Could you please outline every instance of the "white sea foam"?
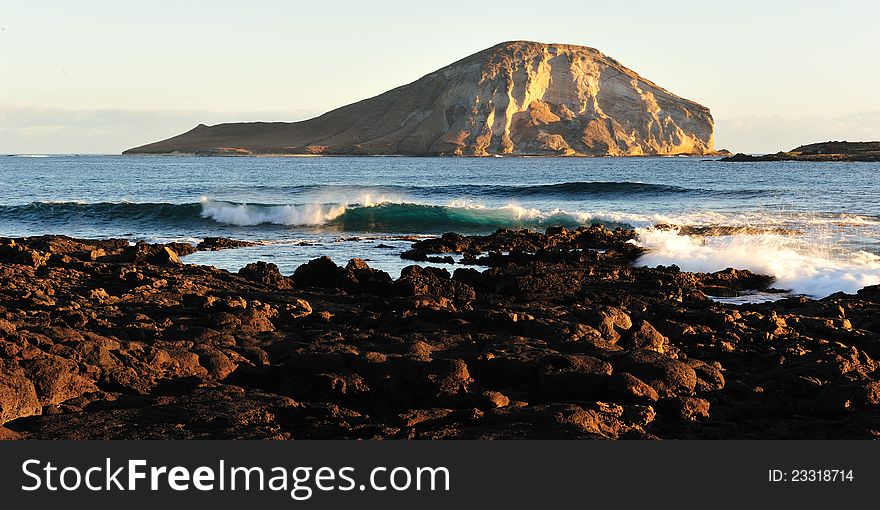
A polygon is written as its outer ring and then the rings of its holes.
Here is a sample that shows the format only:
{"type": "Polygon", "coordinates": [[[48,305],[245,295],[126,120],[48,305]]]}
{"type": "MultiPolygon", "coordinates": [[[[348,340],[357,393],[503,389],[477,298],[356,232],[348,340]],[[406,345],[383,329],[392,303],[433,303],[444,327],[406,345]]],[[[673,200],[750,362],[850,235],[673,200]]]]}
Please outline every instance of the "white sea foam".
{"type": "Polygon", "coordinates": [[[298,226],[317,225],[324,224],[344,214],[346,208],[346,204],[316,204],[288,205],[276,205],[262,206],[211,201],[203,198],[201,216],[222,223],[240,226],[251,226],[269,223],[270,224],[298,226]]]}
{"type": "Polygon", "coordinates": [[[372,207],[387,204],[397,204],[404,203],[404,200],[400,197],[396,195],[383,194],[381,195],[375,195],[367,193],[362,193],[352,200],[348,200],[344,203],[365,207],[372,207]]]}
{"type": "Polygon", "coordinates": [[[732,267],[774,276],[776,280],[774,287],[790,290],[795,293],[818,297],[823,297],[839,291],[852,293],[865,286],[880,284],[880,257],[864,251],[847,252],[815,246],[807,240],[772,234],[704,237],[681,235],[676,231],[640,227],[636,243],[648,250],[636,263],[640,265],[650,266],[675,264],[685,271],[712,272],[732,267]]]}
{"type": "Polygon", "coordinates": [[[145,242],[151,244],[185,243],[195,245],[203,240],[199,238],[184,236],[180,237],[149,237],[144,239],[145,242]]]}
{"type": "MultiPolygon", "coordinates": [[[[775,215],[769,212],[725,213],[709,211],[667,215],[603,211],[542,210],[511,203],[497,208],[466,200],[447,202],[446,208],[469,211],[477,224],[520,225],[536,228],[559,221],[581,224],[608,222],[632,225],[637,228],[637,243],[648,250],[636,263],[647,266],[676,264],[684,271],[714,272],[731,267],[771,275],[776,278],[775,287],[815,297],[823,297],[839,291],[852,293],[865,286],[880,284],[880,257],[865,251],[847,251],[829,233],[840,227],[875,228],[876,218],[854,215],[775,215]],[[652,228],[658,224],[697,226],[782,226],[805,230],[808,234],[799,236],[749,232],[735,235],[709,236],[680,235],[677,230],[652,228]]],[[[291,205],[251,205],[202,199],[202,216],[222,223],[240,226],[264,224],[311,226],[328,224],[354,207],[375,207],[390,203],[407,205],[396,197],[363,195],[351,203],[314,203],[291,205]]],[[[408,204],[417,207],[432,207],[427,204],[408,204]]]]}
{"type": "Polygon", "coordinates": [[[238,203],[223,201],[216,201],[204,196],[200,198],[202,209],[201,216],[221,223],[239,226],[253,226],[263,224],[271,224],[291,226],[313,226],[326,224],[343,215],[349,207],[376,207],[384,204],[403,203],[400,197],[389,195],[360,194],[348,200],[292,204],[270,205],[238,203]]]}
{"type": "Polygon", "coordinates": [[[799,228],[816,227],[880,226],[880,218],[855,214],[820,214],[809,212],[790,213],[783,211],[755,211],[741,212],[695,211],[679,213],[658,213],[648,214],[617,211],[583,211],[577,213],[583,222],[600,221],[628,224],[634,227],[648,227],[660,224],[687,226],[710,226],[714,225],[733,226],[754,226],[799,228]]]}
{"type": "Polygon", "coordinates": [[[509,214],[517,221],[532,220],[544,219],[552,215],[557,211],[551,211],[550,213],[544,212],[536,208],[528,208],[512,203],[499,208],[499,211],[509,214]]]}

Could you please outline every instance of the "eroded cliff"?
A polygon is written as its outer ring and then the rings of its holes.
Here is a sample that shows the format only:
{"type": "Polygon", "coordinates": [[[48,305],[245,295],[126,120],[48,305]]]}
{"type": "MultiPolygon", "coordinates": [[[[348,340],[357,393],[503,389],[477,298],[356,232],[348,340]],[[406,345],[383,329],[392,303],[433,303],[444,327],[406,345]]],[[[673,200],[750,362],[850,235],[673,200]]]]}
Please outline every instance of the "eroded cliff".
{"type": "Polygon", "coordinates": [[[182,135],[126,151],[130,153],[292,154],[523,155],[635,155],[706,154],[714,152],[713,121],[708,108],[670,93],[595,49],[579,46],[518,41],[503,43],[477,53],[401,87],[305,121],[292,123],[235,123],[210,126],[201,125],[182,135]]]}

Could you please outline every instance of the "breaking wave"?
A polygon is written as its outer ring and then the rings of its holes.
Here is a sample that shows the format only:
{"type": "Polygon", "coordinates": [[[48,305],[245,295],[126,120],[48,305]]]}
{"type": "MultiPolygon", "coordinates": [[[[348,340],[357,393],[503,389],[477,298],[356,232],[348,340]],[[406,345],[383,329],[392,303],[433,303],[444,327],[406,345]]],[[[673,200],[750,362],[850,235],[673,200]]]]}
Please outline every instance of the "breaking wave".
{"type": "Polygon", "coordinates": [[[554,225],[574,227],[584,224],[590,217],[558,210],[546,211],[511,204],[495,208],[458,202],[442,205],[421,204],[380,200],[374,201],[364,200],[355,204],[306,204],[284,205],[243,204],[227,202],[206,201],[202,203],[201,216],[222,223],[239,226],[270,224],[293,226],[314,226],[321,225],[344,231],[361,232],[399,232],[420,233],[443,232],[450,230],[475,231],[493,230],[499,228],[538,228],[554,225]]]}
{"type": "Polygon", "coordinates": [[[699,272],[713,272],[731,267],[774,276],[776,280],[773,287],[817,298],[824,297],[839,291],[853,293],[865,286],[880,284],[880,256],[861,250],[846,250],[836,246],[816,244],[811,239],[774,234],[714,236],[709,237],[682,235],[678,231],[650,228],[639,228],[637,243],[648,251],[638,259],[637,264],[647,266],[668,265],[675,264],[684,271],[699,272]]]}
{"type": "Polygon", "coordinates": [[[512,204],[496,208],[453,202],[447,205],[420,204],[367,198],[353,204],[335,203],[271,204],[241,203],[203,199],[198,203],[179,204],[161,203],[131,203],[34,202],[30,204],[0,207],[0,220],[43,224],[48,227],[89,223],[129,223],[203,227],[215,224],[243,227],[270,225],[294,227],[315,227],[322,226],[336,230],[358,232],[417,233],[436,233],[450,230],[485,231],[501,228],[541,228],[554,225],[574,227],[593,220],[591,215],[556,210],[544,211],[512,204]]]}
{"type": "Polygon", "coordinates": [[[511,203],[501,206],[488,206],[470,199],[451,200],[443,205],[405,201],[392,195],[371,196],[363,195],[351,202],[315,202],[284,204],[245,203],[215,200],[205,197],[195,203],[182,203],[53,201],[40,201],[27,204],[0,206],[0,221],[38,223],[52,226],[87,222],[154,224],[182,226],[218,224],[241,227],[265,225],[312,227],[323,226],[345,231],[429,233],[460,229],[471,231],[488,231],[500,228],[544,228],[550,226],[574,227],[594,223],[601,223],[611,226],[646,228],[661,224],[688,226],[746,227],[753,226],[802,228],[880,227],[880,217],[849,214],[789,214],[753,212],[725,213],[710,211],[675,214],[649,214],[596,210],[541,209],[511,203]]]}
{"type": "Polygon", "coordinates": [[[880,218],[853,214],[745,212],[692,212],[673,215],[631,213],[610,211],[572,211],[526,207],[513,203],[493,208],[471,200],[453,200],[444,205],[408,202],[397,199],[392,195],[362,196],[352,203],[329,203],[267,204],[221,201],[204,198],[198,202],[181,204],[165,203],[45,201],[21,205],[0,206],[0,225],[13,230],[23,225],[50,232],[75,230],[80,226],[111,225],[120,232],[133,231],[177,232],[192,236],[216,231],[222,225],[231,236],[241,229],[313,229],[339,232],[405,234],[436,234],[451,231],[474,233],[489,232],[501,228],[522,228],[543,229],[550,226],[575,227],[594,223],[637,228],[637,242],[647,250],[637,264],[649,266],[674,264],[687,271],[716,271],[731,267],[772,275],[776,278],[775,287],[815,297],[822,297],[838,291],[853,292],[865,286],[880,284],[880,257],[864,249],[879,252],[876,241],[880,218]],[[796,229],[787,234],[785,228],[790,226],[796,229]],[[660,224],[680,226],[656,228],[660,224]],[[702,225],[710,228],[687,228],[702,225]],[[842,231],[851,237],[840,237],[842,231]]]}

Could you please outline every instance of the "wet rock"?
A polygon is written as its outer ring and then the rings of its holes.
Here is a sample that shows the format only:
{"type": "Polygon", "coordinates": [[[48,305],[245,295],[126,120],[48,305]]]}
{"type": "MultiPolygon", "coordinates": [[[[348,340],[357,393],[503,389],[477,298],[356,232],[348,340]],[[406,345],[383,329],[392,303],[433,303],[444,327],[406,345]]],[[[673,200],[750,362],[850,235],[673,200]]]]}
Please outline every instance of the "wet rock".
{"type": "Polygon", "coordinates": [[[224,249],[230,249],[248,247],[257,245],[256,243],[219,237],[206,237],[195,247],[199,251],[216,251],[224,249]]]}
{"type": "Polygon", "coordinates": [[[145,263],[159,265],[178,265],[182,264],[176,252],[171,248],[165,245],[150,244],[140,241],[133,246],[126,249],[122,259],[124,260],[136,263],[145,263]]]}
{"type": "Polygon", "coordinates": [[[712,286],[732,289],[737,290],[763,290],[768,288],[773,283],[774,278],[766,275],[756,274],[750,271],[731,268],[706,275],[701,282],[703,286],[712,286]]]}
{"type": "Polygon", "coordinates": [[[390,295],[392,279],[388,273],[371,268],[365,261],[356,258],[350,260],[340,276],[340,280],[337,285],[341,288],[351,292],[364,292],[379,295],[390,295]]]}

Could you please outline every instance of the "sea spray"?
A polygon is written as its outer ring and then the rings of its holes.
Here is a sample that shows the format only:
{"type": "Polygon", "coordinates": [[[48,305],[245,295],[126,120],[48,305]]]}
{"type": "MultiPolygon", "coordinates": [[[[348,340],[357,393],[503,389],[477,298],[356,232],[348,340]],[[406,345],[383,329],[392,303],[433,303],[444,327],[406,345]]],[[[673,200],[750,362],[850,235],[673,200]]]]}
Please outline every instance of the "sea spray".
{"type": "Polygon", "coordinates": [[[880,284],[880,257],[865,251],[846,251],[826,249],[813,243],[808,239],[774,234],[715,236],[708,237],[680,235],[679,231],[651,228],[638,228],[636,242],[648,251],[637,260],[637,265],[650,266],[675,264],[685,271],[700,272],[713,272],[732,267],[775,276],[774,287],[789,290],[794,293],[820,298],[839,291],[853,293],[865,286],[880,284]]]}
{"type": "Polygon", "coordinates": [[[254,205],[212,201],[203,198],[201,216],[221,223],[239,226],[253,226],[263,224],[290,225],[322,225],[344,214],[346,208],[346,204],[319,204],[283,205],[254,205]]]}

